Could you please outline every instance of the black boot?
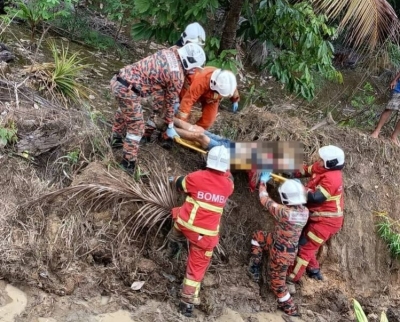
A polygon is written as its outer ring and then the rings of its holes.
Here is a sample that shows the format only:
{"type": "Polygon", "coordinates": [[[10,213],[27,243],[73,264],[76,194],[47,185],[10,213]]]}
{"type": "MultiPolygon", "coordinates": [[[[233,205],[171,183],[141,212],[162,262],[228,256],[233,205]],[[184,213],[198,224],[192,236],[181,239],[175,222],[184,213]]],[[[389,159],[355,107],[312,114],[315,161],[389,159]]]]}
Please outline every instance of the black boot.
{"type": "Polygon", "coordinates": [[[154,141],[154,137],[153,135],[154,133],[157,129],[155,124],[152,120],[148,120],[145,125],[145,131],[143,136],[141,139],[140,144],[143,144],[150,143],[154,141]]]}
{"type": "Polygon", "coordinates": [[[258,283],[260,279],[261,273],[261,256],[256,255],[252,255],[250,259],[250,260],[248,268],[248,274],[252,279],[254,282],[258,283]]]}
{"type": "Polygon", "coordinates": [[[117,135],[119,134],[113,133],[110,138],[109,141],[110,144],[112,148],[119,148],[123,146],[123,140],[122,136],[117,135]]]}
{"type": "Polygon", "coordinates": [[[125,171],[130,175],[134,175],[136,162],[135,160],[131,161],[125,160],[127,159],[122,159],[121,163],[120,164],[121,168],[125,171]]]}
{"type": "Polygon", "coordinates": [[[309,278],[311,278],[322,281],[323,279],[323,277],[320,271],[320,269],[316,268],[318,269],[311,269],[307,270],[307,274],[309,278]]]}
{"type": "Polygon", "coordinates": [[[165,132],[161,133],[160,134],[159,139],[161,147],[167,150],[171,150],[173,146],[173,139],[169,138],[166,134],[165,132]]]}
{"type": "Polygon", "coordinates": [[[278,309],[282,310],[284,313],[290,316],[301,316],[296,306],[293,301],[293,299],[291,296],[287,301],[283,302],[279,302],[278,300],[278,309]]]}
{"type": "Polygon", "coordinates": [[[192,317],[193,315],[194,305],[190,303],[185,302],[181,300],[179,304],[179,312],[183,315],[187,317],[192,317]]]}
{"type": "Polygon", "coordinates": [[[171,259],[178,255],[182,248],[182,244],[178,242],[169,240],[167,246],[167,251],[166,253],[167,257],[171,259]]]}

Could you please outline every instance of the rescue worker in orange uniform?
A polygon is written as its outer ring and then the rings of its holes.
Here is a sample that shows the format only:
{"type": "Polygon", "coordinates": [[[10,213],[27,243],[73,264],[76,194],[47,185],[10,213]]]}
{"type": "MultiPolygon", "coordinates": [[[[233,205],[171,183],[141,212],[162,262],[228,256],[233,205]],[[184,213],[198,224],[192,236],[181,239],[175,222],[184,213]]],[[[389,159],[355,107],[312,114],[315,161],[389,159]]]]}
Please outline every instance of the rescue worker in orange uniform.
{"type": "Polygon", "coordinates": [[[111,80],[111,89],[116,98],[119,107],[115,115],[115,119],[112,130],[111,144],[116,147],[123,143],[123,158],[121,165],[128,173],[133,174],[139,147],[139,143],[144,133],[145,124],[144,123],[141,101],[142,97],[155,96],[155,101],[154,111],[160,111],[165,102],[166,106],[165,123],[169,125],[166,133],[168,137],[172,138],[178,136],[174,128],[173,123],[174,110],[173,106],[177,99],[182,88],[185,76],[187,72],[204,64],[206,59],[204,51],[199,45],[191,43],[179,48],[172,48],[161,50],[131,65],[124,67],[111,80]]]}
{"type": "Polygon", "coordinates": [[[212,126],[216,119],[220,102],[222,98],[229,98],[233,104],[233,111],[236,112],[238,107],[239,95],[237,88],[237,83],[235,75],[231,71],[225,70],[210,66],[208,66],[203,69],[195,71],[194,75],[188,75],[185,79],[184,87],[180,93],[180,105],[175,105],[176,117],[182,120],[187,121],[190,115],[193,105],[198,101],[202,106],[202,116],[195,124],[207,130],[212,126]]]}
{"type": "Polygon", "coordinates": [[[304,205],[306,202],[306,192],[303,185],[299,182],[295,180],[286,180],[278,189],[283,205],[277,203],[269,197],[266,188],[266,183],[270,178],[270,172],[263,172],[260,179],[259,194],[261,204],[264,206],[275,219],[275,228],[273,232],[267,233],[260,231],[255,232],[251,241],[252,247],[252,253],[249,266],[249,273],[257,283],[260,277],[262,256],[263,250],[268,251],[268,271],[270,286],[275,295],[278,299],[278,308],[287,314],[293,316],[299,316],[299,312],[288,290],[286,283],[287,270],[294,262],[298,248],[298,243],[303,229],[306,224],[309,217],[309,211],[304,205]]]}
{"type": "Polygon", "coordinates": [[[222,146],[217,146],[210,150],[207,157],[207,166],[206,170],[202,170],[191,173],[186,176],[171,177],[169,180],[176,185],[178,191],[183,192],[187,195],[185,202],[181,207],[173,208],[172,215],[174,221],[174,225],[170,233],[174,237],[169,239],[173,242],[177,240],[176,236],[183,235],[189,242],[188,259],[179,308],[180,312],[186,316],[191,317],[195,305],[200,305],[199,291],[201,283],[210,263],[214,247],[219,243],[219,236],[220,222],[224,207],[230,195],[233,193],[234,185],[232,176],[229,170],[230,159],[229,158],[229,150],[222,146]]]}
{"type": "Polygon", "coordinates": [[[340,230],[343,224],[343,212],[344,206],[342,170],[344,166],[345,156],[343,150],[338,147],[332,145],[328,145],[319,149],[319,160],[310,166],[305,165],[302,172],[295,174],[296,177],[307,176],[311,176],[310,181],[306,184],[307,194],[307,206],[310,212],[310,217],[301,237],[298,255],[294,266],[289,271],[288,282],[298,282],[306,270],[308,277],[319,280],[323,280],[319,264],[316,258],[316,254],[321,245],[327,241],[340,230]]]}

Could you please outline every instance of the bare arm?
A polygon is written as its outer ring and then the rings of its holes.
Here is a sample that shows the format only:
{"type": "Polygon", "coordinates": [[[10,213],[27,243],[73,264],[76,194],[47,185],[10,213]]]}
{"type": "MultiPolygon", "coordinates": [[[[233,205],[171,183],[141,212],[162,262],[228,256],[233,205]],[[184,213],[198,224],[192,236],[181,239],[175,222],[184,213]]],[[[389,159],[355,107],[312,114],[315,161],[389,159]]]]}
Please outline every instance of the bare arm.
{"type": "Polygon", "coordinates": [[[396,85],[400,78],[400,72],[398,72],[393,80],[390,85],[390,88],[393,89],[394,89],[396,85]]]}
{"type": "Polygon", "coordinates": [[[205,130],[201,127],[196,125],[193,125],[185,121],[179,119],[175,117],[174,119],[174,123],[175,127],[185,130],[195,132],[203,133],[204,131],[205,130]]]}

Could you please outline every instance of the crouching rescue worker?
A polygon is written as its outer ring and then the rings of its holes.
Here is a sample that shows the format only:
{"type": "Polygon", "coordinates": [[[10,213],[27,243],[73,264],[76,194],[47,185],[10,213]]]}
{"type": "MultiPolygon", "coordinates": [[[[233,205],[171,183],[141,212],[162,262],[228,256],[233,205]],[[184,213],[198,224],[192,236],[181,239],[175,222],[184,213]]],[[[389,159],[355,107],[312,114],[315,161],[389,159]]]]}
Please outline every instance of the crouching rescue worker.
{"type": "Polygon", "coordinates": [[[123,159],[120,165],[129,173],[133,173],[135,166],[139,147],[139,143],[144,133],[144,124],[141,100],[143,97],[154,96],[155,100],[154,112],[159,112],[165,102],[166,106],[165,123],[169,125],[166,134],[171,138],[178,136],[173,125],[174,104],[178,99],[187,72],[204,64],[206,59],[204,51],[199,45],[191,43],[179,48],[172,48],[161,50],[131,65],[124,67],[111,79],[111,89],[116,98],[119,107],[115,115],[115,119],[112,130],[111,142],[114,147],[119,146],[123,144],[123,159]]]}
{"type": "Polygon", "coordinates": [[[307,194],[307,206],[310,212],[310,217],[301,237],[298,255],[294,266],[289,269],[289,273],[288,282],[298,282],[306,270],[308,277],[319,280],[323,280],[319,264],[316,258],[316,254],[322,244],[328,240],[340,230],[343,224],[343,210],[344,204],[342,171],[345,158],[343,150],[338,147],[332,145],[328,145],[319,149],[319,160],[310,166],[305,165],[302,172],[295,174],[296,177],[307,176],[311,176],[310,181],[306,184],[307,194]]]}
{"type": "Polygon", "coordinates": [[[294,262],[298,248],[298,244],[301,233],[308,220],[309,214],[308,210],[304,205],[306,202],[306,192],[303,185],[299,182],[295,180],[286,180],[278,189],[283,205],[277,203],[269,197],[266,187],[266,183],[270,178],[270,172],[263,172],[260,179],[259,194],[261,204],[264,206],[275,219],[275,227],[273,232],[267,233],[260,231],[255,232],[251,241],[252,247],[252,253],[249,266],[249,272],[255,281],[259,280],[261,269],[261,263],[263,250],[268,251],[268,279],[272,290],[278,299],[278,309],[291,316],[299,316],[298,310],[287,288],[286,283],[287,270],[294,262]]]}
{"type": "Polygon", "coordinates": [[[199,291],[201,283],[207,270],[211,260],[214,247],[219,243],[219,235],[220,221],[224,207],[229,197],[233,192],[234,187],[232,175],[228,169],[230,162],[228,149],[222,146],[218,146],[211,149],[208,154],[206,170],[202,170],[191,173],[186,176],[171,177],[169,180],[175,184],[178,191],[183,192],[188,195],[182,207],[172,208],[172,215],[174,222],[174,226],[169,234],[175,237],[171,241],[175,241],[177,236],[184,235],[189,242],[188,259],[179,308],[180,312],[186,316],[191,317],[195,305],[200,305],[199,291]]]}
{"type": "Polygon", "coordinates": [[[220,102],[222,98],[229,98],[233,104],[232,108],[235,113],[238,107],[238,102],[240,98],[237,89],[237,83],[235,75],[231,71],[225,70],[210,66],[208,66],[201,70],[197,70],[191,75],[186,75],[184,86],[180,94],[180,106],[175,106],[176,112],[176,117],[184,121],[188,121],[193,105],[198,101],[202,107],[202,116],[195,124],[207,130],[213,125],[216,119],[220,102]]]}

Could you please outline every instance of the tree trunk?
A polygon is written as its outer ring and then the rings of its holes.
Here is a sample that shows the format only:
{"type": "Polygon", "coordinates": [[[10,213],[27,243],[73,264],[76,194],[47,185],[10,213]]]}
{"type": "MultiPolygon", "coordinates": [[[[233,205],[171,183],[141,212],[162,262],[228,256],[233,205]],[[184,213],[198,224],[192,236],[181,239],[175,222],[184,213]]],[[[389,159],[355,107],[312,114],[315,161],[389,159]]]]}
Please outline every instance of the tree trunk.
{"type": "Polygon", "coordinates": [[[223,30],[221,38],[221,45],[219,51],[219,53],[227,49],[232,49],[235,47],[236,33],[238,23],[240,16],[241,11],[245,0],[231,0],[230,8],[227,14],[226,21],[223,30]]]}

